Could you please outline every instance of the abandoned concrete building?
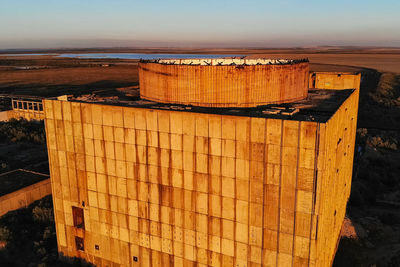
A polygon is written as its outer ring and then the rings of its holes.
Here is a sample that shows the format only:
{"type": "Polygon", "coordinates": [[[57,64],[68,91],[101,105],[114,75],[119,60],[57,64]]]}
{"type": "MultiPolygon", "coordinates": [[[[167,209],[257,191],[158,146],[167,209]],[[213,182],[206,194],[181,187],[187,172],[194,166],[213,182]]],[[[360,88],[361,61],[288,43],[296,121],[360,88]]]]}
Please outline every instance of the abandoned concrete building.
{"type": "Polygon", "coordinates": [[[360,75],[349,73],[310,73],[308,60],[227,59],[175,60],[148,60],[139,62],[140,100],[122,96],[104,99],[72,97],[61,99],[47,99],[43,101],[58,245],[59,252],[68,257],[80,257],[99,266],[331,266],[334,257],[350,191],[357,117],[360,75]]]}
{"type": "Polygon", "coordinates": [[[23,118],[27,120],[44,120],[44,113],[42,103],[42,97],[29,96],[13,95],[0,95],[0,121],[7,121],[13,118],[16,119],[23,118]]]}

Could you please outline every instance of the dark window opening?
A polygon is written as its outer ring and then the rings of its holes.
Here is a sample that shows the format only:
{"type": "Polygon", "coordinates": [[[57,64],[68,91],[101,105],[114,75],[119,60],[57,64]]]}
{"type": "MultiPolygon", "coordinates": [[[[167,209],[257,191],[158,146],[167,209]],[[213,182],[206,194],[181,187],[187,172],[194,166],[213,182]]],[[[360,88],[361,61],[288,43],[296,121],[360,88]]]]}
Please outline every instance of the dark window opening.
{"type": "Polygon", "coordinates": [[[99,245],[95,245],[95,249],[98,250],[99,250],[99,245]]]}
{"type": "Polygon", "coordinates": [[[35,111],[38,111],[38,104],[36,103],[34,103],[33,108],[35,111]]]}
{"type": "Polygon", "coordinates": [[[83,238],[79,237],[75,237],[76,250],[84,251],[84,242],[83,238]]]}
{"type": "Polygon", "coordinates": [[[85,229],[84,220],[84,213],[82,208],[74,207],[72,207],[73,217],[74,227],[79,228],[85,229]]]}
{"type": "Polygon", "coordinates": [[[18,102],[13,102],[13,106],[16,110],[18,107],[18,102]]]}
{"type": "Polygon", "coordinates": [[[42,111],[43,111],[43,107],[41,103],[39,105],[39,110],[42,111]]]}
{"type": "Polygon", "coordinates": [[[26,102],[23,102],[23,109],[25,109],[26,110],[28,105],[27,104],[26,102]]]}
{"type": "Polygon", "coordinates": [[[134,256],[133,259],[134,262],[138,262],[138,257],[134,256]]]}
{"type": "Polygon", "coordinates": [[[32,110],[33,108],[33,106],[31,102],[29,103],[28,104],[28,110],[32,110]]]}
{"type": "Polygon", "coordinates": [[[22,109],[23,107],[23,106],[22,102],[18,102],[18,109],[22,109]]]}
{"type": "Polygon", "coordinates": [[[313,73],[311,78],[312,80],[312,88],[315,88],[316,86],[316,73],[313,73]]]}

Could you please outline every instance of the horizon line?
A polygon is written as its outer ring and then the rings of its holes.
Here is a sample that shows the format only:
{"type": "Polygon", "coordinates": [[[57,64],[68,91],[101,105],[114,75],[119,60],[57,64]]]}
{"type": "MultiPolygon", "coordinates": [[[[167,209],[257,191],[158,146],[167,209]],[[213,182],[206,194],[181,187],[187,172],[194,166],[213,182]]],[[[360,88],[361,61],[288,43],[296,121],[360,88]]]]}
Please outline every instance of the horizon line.
{"type": "Polygon", "coordinates": [[[265,50],[273,50],[296,49],[301,49],[305,50],[322,48],[343,49],[400,49],[400,46],[388,46],[366,45],[315,45],[293,46],[227,46],[200,46],[196,45],[180,46],[167,46],[161,45],[163,46],[95,46],[89,47],[69,46],[34,48],[35,47],[19,48],[0,48],[0,52],[7,51],[36,51],[47,50],[45,51],[54,50],[88,50],[111,49],[119,50],[124,49],[145,49],[150,50],[163,49],[170,50],[175,49],[188,50],[199,49],[204,50],[211,49],[215,49],[219,50],[224,49],[229,49],[242,50],[246,49],[265,50]]]}

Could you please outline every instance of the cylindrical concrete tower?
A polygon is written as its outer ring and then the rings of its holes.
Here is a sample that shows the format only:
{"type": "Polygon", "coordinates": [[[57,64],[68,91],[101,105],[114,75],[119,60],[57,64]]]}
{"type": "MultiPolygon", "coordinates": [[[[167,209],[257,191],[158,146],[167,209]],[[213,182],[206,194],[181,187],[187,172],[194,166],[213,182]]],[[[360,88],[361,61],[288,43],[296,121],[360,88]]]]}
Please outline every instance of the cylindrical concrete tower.
{"type": "Polygon", "coordinates": [[[309,65],[307,60],[234,59],[169,59],[165,60],[157,60],[141,61],[139,64],[140,94],[142,98],[158,102],[208,107],[253,107],[262,105],[286,103],[300,100],[307,97],[309,65]]]}

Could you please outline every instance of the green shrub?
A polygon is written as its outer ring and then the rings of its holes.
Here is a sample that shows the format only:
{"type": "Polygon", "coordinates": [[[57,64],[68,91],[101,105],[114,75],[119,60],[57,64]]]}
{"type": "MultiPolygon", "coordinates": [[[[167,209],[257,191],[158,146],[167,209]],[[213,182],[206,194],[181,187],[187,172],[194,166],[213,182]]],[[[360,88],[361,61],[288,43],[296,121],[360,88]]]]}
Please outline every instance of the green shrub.
{"type": "Polygon", "coordinates": [[[376,102],[384,106],[389,108],[394,107],[400,107],[400,75],[393,73],[383,73],[380,78],[377,88],[375,92],[370,93],[370,97],[376,102]]]}
{"type": "Polygon", "coordinates": [[[12,119],[6,122],[0,122],[0,140],[12,142],[21,142],[21,141],[37,143],[41,144],[45,144],[46,142],[44,126],[44,122],[32,121],[28,121],[24,119],[12,119]]]}
{"type": "Polygon", "coordinates": [[[3,241],[8,241],[10,237],[10,232],[8,228],[4,226],[2,227],[0,227],[0,242],[3,241]]]}
{"type": "Polygon", "coordinates": [[[379,136],[372,136],[374,137],[369,137],[367,140],[367,145],[368,145],[375,148],[384,148],[392,150],[397,150],[397,145],[396,141],[392,140],[383,140],[385,139],[379,136]]]}
{"type": "Polygon", "coordinates": [[[45,222],[50,222],[54,221],[53,210],[54,209],[49,208],[36,206],[36,207],[33,208],[32,213],[32,214],[34,221],[45,222]]]}

